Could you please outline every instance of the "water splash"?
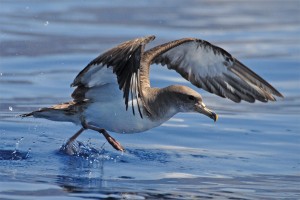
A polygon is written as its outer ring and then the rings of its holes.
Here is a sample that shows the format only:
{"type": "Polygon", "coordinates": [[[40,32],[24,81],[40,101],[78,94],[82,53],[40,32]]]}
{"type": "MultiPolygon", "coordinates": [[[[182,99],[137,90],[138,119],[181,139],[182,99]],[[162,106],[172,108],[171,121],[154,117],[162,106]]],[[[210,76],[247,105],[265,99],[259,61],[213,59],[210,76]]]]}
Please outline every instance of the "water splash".
{"type": "Polygon", "coordinates": [[[25,152],[19,150],[19,147],[21,142],[24,138],[25,137],[21,137],[16,143],[15,145],[15,149],[13,150],[0,150],[0,160],[24,160],[28,158],[29,158],[31,150],[31,148],[30,148],[25,152]]]}
{"type": "Polygon", "coordinates": [[[75,141],[70,144],[64,143],[61,147],[59,151],[60,153],[69,155],[70,156],[75,156],[83,159],[92,165],[99,163],[101,163],[106,160],[107,161],[111,161],[116,162],[120,160],[121,160],[121,156],[117,153],[111,152],[109,152],[104,149],[104,146],[105,142],[100,148],[100,149],[93,147],[93,146],[89,139],[87,142],[83,143],[79,141],[75,141]]]}

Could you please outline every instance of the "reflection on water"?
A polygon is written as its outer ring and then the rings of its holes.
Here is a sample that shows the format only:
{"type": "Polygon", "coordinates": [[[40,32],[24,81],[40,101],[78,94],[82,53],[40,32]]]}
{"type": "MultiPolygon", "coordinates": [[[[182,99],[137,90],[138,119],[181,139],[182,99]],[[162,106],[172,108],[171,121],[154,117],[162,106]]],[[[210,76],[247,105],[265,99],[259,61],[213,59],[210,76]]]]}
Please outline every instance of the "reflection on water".
{"type": "MultiPolygon", "coordinates": [[[[150,2],[134,0],[129,2],[117,1],[85,2],[61,1],[41,4],[33,0],[15,2],[2,0],[0,10],[0,150],[0,199],[7,199],[191,199],[297,199],[300,195],[299,129],[300,95],[300,45],[299,2],[295,1],[251,1],[187,1],[167,0],[163,2],[156,0],[150,2]],[[207,106],[219,114],[219,121],[215,123],[197,114],[179,114],[162,126],[139,134],[126,135],[110,133],[128,149],[125,153],[116,152],[107,144],[102,136],[92,131],[87,131],[79,137],[73,147],[74,155],[70,156],[63,147],[67,139],[79,129],[75,125],[48,121],[43,119],[19,118],[19,114],[70,100],[72,90],[69,86],[77,74],[87,63],[101,52],[123,41],[155,33],[157,39],[149,46],[184,37],[198,37],[209,41],[224,48],[275,86],[286,97],[274,103],[236,104],[197,89],[202,95],[207,106]]],[[[151,70],[153,87],[161,87],[177,83],[191,86],[177,74],[159,66],[154,65],[151,70]]]]}

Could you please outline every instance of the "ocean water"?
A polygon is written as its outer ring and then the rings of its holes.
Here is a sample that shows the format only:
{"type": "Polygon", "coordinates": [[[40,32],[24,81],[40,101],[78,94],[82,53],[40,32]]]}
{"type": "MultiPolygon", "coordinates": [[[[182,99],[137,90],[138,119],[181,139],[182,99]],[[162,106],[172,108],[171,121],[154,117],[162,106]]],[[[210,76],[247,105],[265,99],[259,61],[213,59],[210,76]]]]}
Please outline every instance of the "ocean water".
{"type": "MultiPolygon", "coordinates": [[[[279,1],[181,1],[174,0],[158,1],[54,1],[44,2],[32,0],[16,1],[0,0],[0,199],[175,199],[300,199],[300,193],[300,30],[300,1],[295,0],[279,1]],[[126,149],[125,153],[117,152],[105,142],[104,137],[93,131],[86,131],[78,139],[78,155],[70,156],[60,149],[67,139],[80,128],[72,124],[48,121],[43,119],[21,118],[17,115],[69,100],[73,89],[68,87],[79,71],[85,67],[87,63],[104,51],[126,40],[152,34],[158,37],[150,46],[185,37],[195,37],[207,40],[227,50],[277,88],[286,97],[270,103],[233,103],[199,89],[207,106],[219,114],[219,120],[215,123],[210,119],[198,114],[179,114],[161,126],[143,133],[126,135],[111,133],[126,149]]],[[[152,86],[163,87],[172,84],[191,85],[177,74],[159,66],[153,66],[151,70],[152,86]]]]}

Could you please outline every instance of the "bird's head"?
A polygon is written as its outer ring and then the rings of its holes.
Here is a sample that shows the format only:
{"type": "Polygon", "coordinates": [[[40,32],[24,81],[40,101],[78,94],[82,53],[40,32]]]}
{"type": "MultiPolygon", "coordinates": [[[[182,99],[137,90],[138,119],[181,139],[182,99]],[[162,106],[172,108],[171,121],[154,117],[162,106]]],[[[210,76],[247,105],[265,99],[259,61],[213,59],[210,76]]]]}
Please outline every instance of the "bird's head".
{"type": "Polygon", "coordinates": [[[170,96],[173,100],[177,108],[178,107],[179,108],[179,112],[195,112],[203,114],[209,117],[215,121],[217,121],[218,117],[219,116],[206,107],[202,100],[202,99],[201,95],[197,92],[190,88],[185,86],[173,85],[174,86],[169,86],[170,96]]]}

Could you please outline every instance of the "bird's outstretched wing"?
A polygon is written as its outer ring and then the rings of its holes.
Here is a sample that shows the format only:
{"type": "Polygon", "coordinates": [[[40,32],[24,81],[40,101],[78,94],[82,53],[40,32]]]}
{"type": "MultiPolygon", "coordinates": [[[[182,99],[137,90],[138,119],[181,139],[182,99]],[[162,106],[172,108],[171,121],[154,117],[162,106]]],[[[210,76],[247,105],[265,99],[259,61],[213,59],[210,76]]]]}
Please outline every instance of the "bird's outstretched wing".
{"type": "MultiPolygon", "coordinates": [[[[129,97],[133,105],[133,99],[136,99],[138,102],[139,90],[139,73],[140,63],[144,50],[144,46],[155,38],[154,36],[149,36],[147,37],[139,38],[128,41],[121,44],[107,51],[96,58],[89,63],[76,77],[71,85],[73,87],[78,86],[75,90],[72,95],[75,101],[81,101],[86,98],[85,94],[88,89],[98,87],[107,84],[117,82],[119,89],[123,91],[123,98],[125,99],[126,111],[128,108],[129,97]]],[[[137,104],[139,112],[142,118],[139,102],[137,104]]],[[[133,114],[135,114],[134,110],[134,106],[132,105],[133,114]]],[[[102,93],[97,95],[103,95],[102,93]]]]}
{"type": "Polygon", "coordinates": [[[239,102],[243,100],[250,102],[257,100],[264,102],[276,100],[274,96],[284,97],[277,90],[266,81],[243,64],[222,48],[213,45],[206,41],[192,38],[187,38],[174,41],[152,48],[146,52],[152,56],[152,63],[167,65],[168,68],[176,71],[183,77],[194,85],[207,91],[215,94],[219,96],[228,98],[235,102],[239,102]]]}

